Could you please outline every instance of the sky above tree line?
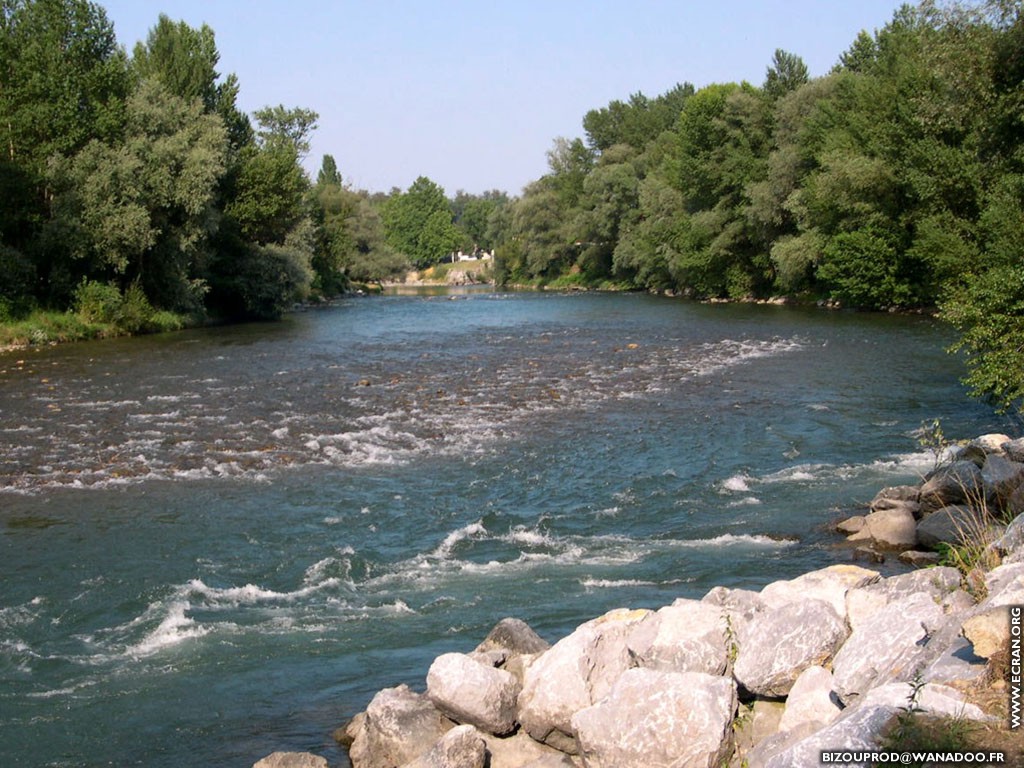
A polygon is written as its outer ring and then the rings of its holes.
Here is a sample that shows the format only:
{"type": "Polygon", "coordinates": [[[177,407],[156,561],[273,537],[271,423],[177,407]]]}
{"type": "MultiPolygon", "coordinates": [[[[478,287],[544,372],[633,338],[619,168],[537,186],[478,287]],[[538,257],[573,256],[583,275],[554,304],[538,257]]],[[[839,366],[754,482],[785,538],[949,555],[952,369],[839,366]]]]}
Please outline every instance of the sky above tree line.
{"type": "Polygon", "coordinates": [[[803,57],[812,77],[826,74],[862,29],[871,32],[889,22],[900,0],[726,0],[714,3],[679,0],[521,0],[495,4],[469,0],[365,0],[295,0],[287,4],[276,0],[99,0],[113,23],[119,42],[129,50],[153,28],[160,12],[199,28],[204,22],[215,30],[222,76],[234,71],[240,79],[239,107],[249,113],[265,105],[301,106],[318,111],[320,118],[305,165],[314,175],[324,153],[333,154],[346,184],[379,192],[408,187],[421,174],[442,185],[448,194],[501,189],[514,194],[547,171],[546,153],[556,136],[581,137],[584,113],[639,91],[652,98],[682,81],[696,85],[745,80],[760,86],[776,47],[803,57]]]}

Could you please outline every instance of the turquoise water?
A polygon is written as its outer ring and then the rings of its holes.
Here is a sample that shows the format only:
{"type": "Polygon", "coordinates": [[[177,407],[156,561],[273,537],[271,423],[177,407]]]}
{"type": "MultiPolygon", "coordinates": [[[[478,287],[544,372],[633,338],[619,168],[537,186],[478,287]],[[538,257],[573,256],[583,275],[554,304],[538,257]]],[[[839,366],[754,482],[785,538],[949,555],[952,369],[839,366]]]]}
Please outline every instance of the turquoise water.
{"type": "Polygon", "coordinates": [[[869,499],[880,486],[913,480],[930,466],[914,435],[924,420],[940,418],[949,436],[1016,430],[983,404],[965,399],[957,361],[944,353],[949,334],[929,319],[750,306],[706,306],[642,295],[470,293],[355,298],[273,323],[0,354],[0,766],[245,766],[276,749],[311,750],[345,765],[329,733],[385,686],[406,682],[420,687],[431,659],[442,651],[471,649],[502,616],[521,616],[551,641],[614,606],[655,607],[720,584],[751,587],[850,558],[827,525],[869,499]]]}

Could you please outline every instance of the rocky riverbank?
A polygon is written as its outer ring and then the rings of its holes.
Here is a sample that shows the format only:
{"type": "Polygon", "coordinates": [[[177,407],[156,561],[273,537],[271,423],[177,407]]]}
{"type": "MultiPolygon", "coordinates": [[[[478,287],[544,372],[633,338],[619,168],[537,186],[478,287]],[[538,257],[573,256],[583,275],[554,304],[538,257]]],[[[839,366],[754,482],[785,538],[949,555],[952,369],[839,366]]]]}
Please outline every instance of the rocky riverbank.
{"type": "MultiPolygon", "coordinates": [[[[880,557],[893,551],[909,562],[932,562],[940,549],[944,564],[886,578],[859,564],[841,564],[768,585],[759,592],[717,587],[700,599],[680,599],[657,610],[618,609],[589,621],[551,647],[519,619],[503,619],[475,650],[438,656],[427,673],[425,694],[404,686],[383,690],[336,735],[348,749],[354,768],[654,768],[660,766],[798,768],[819,765],[823,750],[903,749],[912,718],[940,718],[939,732],[986,729],[979,744],[964,740],[960,750],[1001,749],[1007,765],[1024,764],[1024,739],[1006,729],[1012,681],[1010,606],[1024,606],[1024,470],[1024,440],[988,434],[958,449],[919,485],[882,490],[866,514],[839,524],[855,544],[880,557]]],[[[274,753],[253,768],[300,768],[328,765],[324,759],[307,753],[274,753]]]]}

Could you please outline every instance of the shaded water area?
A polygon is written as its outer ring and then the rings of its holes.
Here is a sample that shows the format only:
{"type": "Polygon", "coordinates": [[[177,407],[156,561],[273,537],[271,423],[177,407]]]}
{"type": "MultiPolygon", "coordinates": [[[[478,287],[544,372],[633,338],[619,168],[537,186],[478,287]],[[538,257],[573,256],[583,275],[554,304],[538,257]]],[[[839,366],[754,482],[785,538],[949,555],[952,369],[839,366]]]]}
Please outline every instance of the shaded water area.
{"type": "Polygon", "coordinates": [[[504,616],[522,617],[551,641],[611,607],[658,607],[680,596],[698,597],[715,585],[754,587],[851,557],[827,527],[885,485],[914,480],[931,465],[914,436],[923,421],[940,418],[948,436],[1016,428],[964,394],[946,330],[929,319],[754,306],[706,306],[642,295],[467,293],[353,298],[270,325],[251,325],[4,353],[0,368],[0,766],[245,766],[276,749],[311,750],[345,765],[329,733],[386,685],[421,684],[431,659],[441,652],[470,649],[504,616]]]}

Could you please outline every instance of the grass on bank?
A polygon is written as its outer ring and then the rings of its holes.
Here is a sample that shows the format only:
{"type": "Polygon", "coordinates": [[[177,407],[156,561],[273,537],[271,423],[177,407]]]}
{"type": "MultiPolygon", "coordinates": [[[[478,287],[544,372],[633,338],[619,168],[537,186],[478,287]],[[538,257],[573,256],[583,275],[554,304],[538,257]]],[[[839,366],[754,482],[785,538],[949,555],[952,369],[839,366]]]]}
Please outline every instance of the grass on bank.
{"type": "Polygon", "coordinates": [[[191,317],[153,308],[138,285],[134,285],[122,291],[113,285],[94,281],[83,281],[75,291],[72,308],[65,312],[37,309],[19,317],[11,317],[9,312],[0,312],[0,347],[16,347],[179,330],[192,323],[191,317]]]}

